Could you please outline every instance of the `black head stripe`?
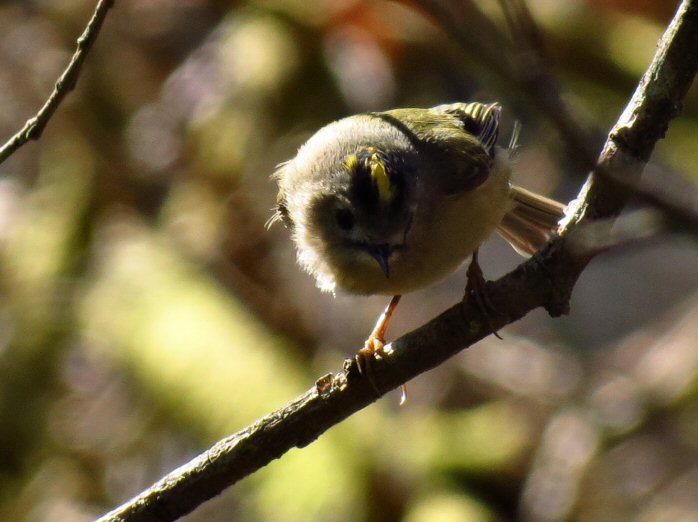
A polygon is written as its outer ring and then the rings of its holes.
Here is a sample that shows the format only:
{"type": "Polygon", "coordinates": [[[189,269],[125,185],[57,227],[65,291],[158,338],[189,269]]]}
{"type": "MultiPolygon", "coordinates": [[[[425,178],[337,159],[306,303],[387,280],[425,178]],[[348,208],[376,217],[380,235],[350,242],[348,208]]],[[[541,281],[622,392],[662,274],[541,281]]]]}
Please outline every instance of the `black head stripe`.
{"type": "Polygon", "coordinates": [[[405,178],[407,174],[405,170],[406,166],[404,160],[397,153],[387,153],[371,147],[361,151],[354,156],[357,160],[352,160],[352,180],[351,184],[352,200],[363,207],[369,213],[376,213],[380,208],[389,209],[400,208],[404,203],[406,188],[405,178]],[[375,170],[377,162],[383,170],[380,174],[387,177],[387,186],[379,186],[380,182],[386,183],[385,177],[381,180],[377,178],[375,170]]]}

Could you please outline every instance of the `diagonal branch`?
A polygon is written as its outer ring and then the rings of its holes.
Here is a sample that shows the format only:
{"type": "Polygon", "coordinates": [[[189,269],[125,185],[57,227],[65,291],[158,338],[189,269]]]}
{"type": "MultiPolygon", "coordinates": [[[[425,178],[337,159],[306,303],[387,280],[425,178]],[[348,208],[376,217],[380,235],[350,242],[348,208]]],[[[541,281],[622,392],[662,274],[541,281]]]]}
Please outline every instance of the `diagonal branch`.
{"type": "Polygon", "coordinates": [[[97,37],[108,11],[114,5],[114,0],[99,0],[91,18],[82,34],[77,41],[77,46],[69,64],[56,82],[54,89],[49,97],[37,114],[28,120],[21,129],[0,148],[0,163],[3,162],[28,141],[39,139],[44,129],[56,110],[68,93],[74,89],[81,69],[86,57],[97,37]]]}
{"type": "Polygon", "coordinates": [[[698,0],[684,0],[659,44],[656,55],[624,112],[609,134],[596,167],[573,204],[559,237],[552,241],[544,251],[486,287],[496,313],[486,320],[477,306],[468,301],[456,304],[428,323],[393,342],[386,357],[375,363],[374,384],[360,377],[352,360],[347,360],[343,371],[320,378],[314,387],[284,407],[220,442],[207,451],[173,472],[127,503],[100,518],[100,522],[163,521],[176,519],[291,449],[309,444],[331,427],[413,377],[434,367],[498,329],[520,318],[537,307],[545,307],[553,317],[566,313],[571,292],[579,276],[595,253],[580,249],[575,237],[581,225],[594,220],[614,218],[624,205],[628,193],[609,177],[598,174],[609,172],[630,184],[637,180],[657,141],[662,138],[671,119],[677,115],[698,67],[698,0]]]}

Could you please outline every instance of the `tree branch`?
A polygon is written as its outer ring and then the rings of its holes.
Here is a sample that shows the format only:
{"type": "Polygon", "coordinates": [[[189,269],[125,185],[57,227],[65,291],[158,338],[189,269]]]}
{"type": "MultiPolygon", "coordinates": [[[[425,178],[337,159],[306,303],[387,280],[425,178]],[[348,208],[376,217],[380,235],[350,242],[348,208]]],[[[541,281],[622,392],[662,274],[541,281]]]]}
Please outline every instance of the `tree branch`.
{"type": "Polygon", "coordinates": [[[77,46],[69,64],[57,81],[50,96],[35,116],[29,119],[21,129],[0,148],[0,163],[2,163],[28,141],[39,139],[44,129],[56,110],[68,93],[74,89],[84,61],[93,44],[97,37],[108,11],[114,5],[114,0],[99,0],[94,12],[84,31],[77,41],[77,46]]]}
{"type": "Polygon", "coordinates": [[[541,306],[554,316],[567,313],[570,295],[579,276],[595,253],[579,249],[575,244],[575,235],[581,224],[602,219],[609,221],[621,211],[628,193],[610,178],[598,174],[609,172],[630,185],[637,180],[657,141],[662,138],[671,119],[677,115],[698,67],[698,0],[684,0],[659,44],[656,55],[624,112],[609,134],[596,167],[573,203],[559,236],[541,253],[498,280],[487,284],[487,292],[496,312],[487,320],[470,300],[457,304],[423,326],[403,336],[388,346],[387,355],[373,366],[374,384],[359,375],[353,360],[346,360],[343,371],[320,378],[314,387],[284,407],[220,442],[120,507],[100,518],[100,522],[157,521],[174,520],[291,449],[308,445],[328,429],[410,379],[438,365],[468,346],[541,306]]]}

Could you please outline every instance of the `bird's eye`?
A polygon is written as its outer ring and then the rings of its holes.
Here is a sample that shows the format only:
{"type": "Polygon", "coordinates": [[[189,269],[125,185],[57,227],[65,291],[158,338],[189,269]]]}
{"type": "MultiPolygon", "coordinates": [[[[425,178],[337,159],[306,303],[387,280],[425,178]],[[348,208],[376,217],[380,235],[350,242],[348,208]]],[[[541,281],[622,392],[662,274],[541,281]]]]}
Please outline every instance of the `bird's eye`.
{"type": "Polygon", "coordinates": [[[354,215],[350,209],[345,207],[342,207],[335,210],[335,218],[338,226],[343,230],[347,231],[353,228],[355,221],[354,215]]]}

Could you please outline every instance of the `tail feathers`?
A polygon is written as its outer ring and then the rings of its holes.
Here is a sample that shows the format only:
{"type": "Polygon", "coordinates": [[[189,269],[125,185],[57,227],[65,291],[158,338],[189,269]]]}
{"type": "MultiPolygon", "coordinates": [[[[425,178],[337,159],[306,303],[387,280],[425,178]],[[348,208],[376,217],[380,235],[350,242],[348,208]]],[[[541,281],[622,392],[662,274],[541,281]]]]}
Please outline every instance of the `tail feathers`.
{"type": "Polygon", "coordinates": [[[513,208],[504,217],[497,230],[511,245],[517,252],[526,257],[530,256],[540,249],[558,229],[558,223],[564,216],[565,206],[558,202],[518,187],[513,186],[512,190],[513,208]]]}

